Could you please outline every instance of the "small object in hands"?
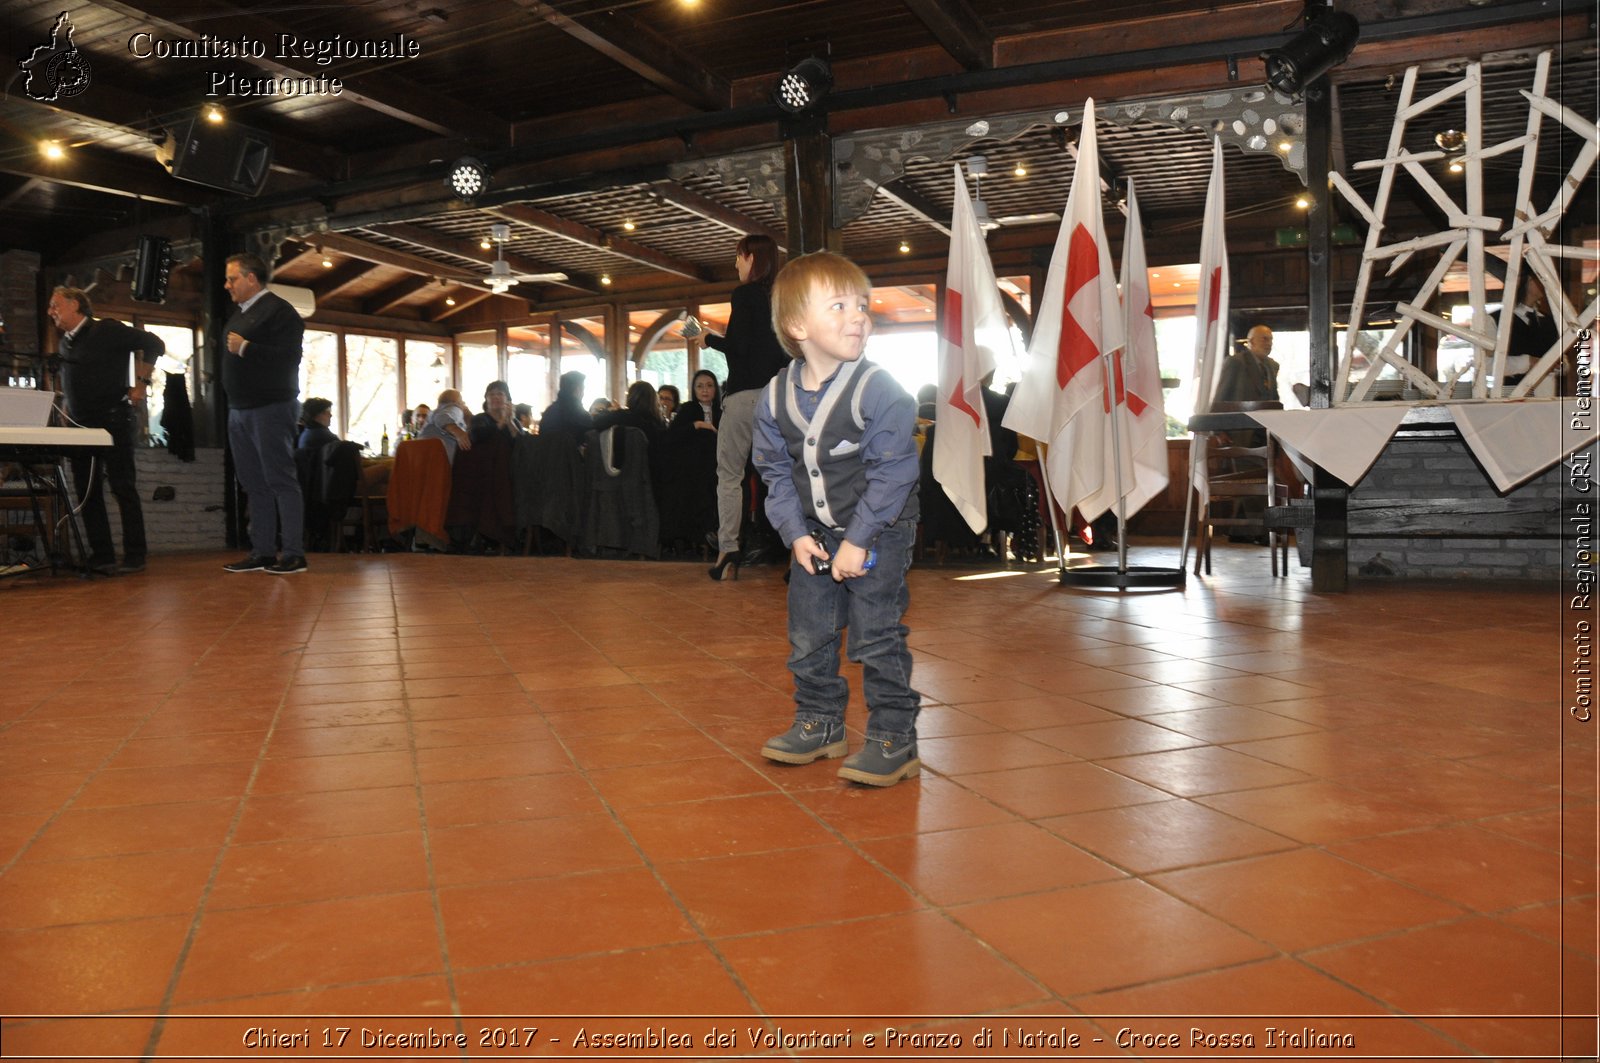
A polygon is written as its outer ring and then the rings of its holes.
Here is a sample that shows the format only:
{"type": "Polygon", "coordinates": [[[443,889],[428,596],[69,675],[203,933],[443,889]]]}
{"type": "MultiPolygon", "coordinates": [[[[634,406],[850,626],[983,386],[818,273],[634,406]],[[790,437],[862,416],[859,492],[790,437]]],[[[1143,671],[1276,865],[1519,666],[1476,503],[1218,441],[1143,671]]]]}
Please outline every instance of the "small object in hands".
{"type": "Polygon", "coordinates": [[[681,335],[685,338],[691,339],[700,335],[704,332],[704,328],[695,315],[689,315],[686,320],[681,330],[681,335]]]}
{"type": "MultiPolygon", "coordinates": [[[[816,574],[826,574],[831,573],[832,561],[831,555],[818,558],[813,556],[813,569],[816,574]]],[[[876,548],[868,550],[863,569],[870,570],[876,566],[876,548]]],[[[815,530],[810,533],[818,545],[826,549],[825,543],[821,532],[815,530]]]]}

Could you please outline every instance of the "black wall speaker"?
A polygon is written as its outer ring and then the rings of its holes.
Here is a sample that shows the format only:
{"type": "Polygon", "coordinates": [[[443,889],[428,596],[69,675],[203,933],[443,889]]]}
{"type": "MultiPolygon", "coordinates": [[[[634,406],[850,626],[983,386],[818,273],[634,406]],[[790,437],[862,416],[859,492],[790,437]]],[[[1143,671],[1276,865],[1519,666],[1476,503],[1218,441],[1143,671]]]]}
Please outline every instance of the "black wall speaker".
{"type": "Polygon", "coordinates": [[[145,235],[139,237],[137,248],[131,294],[133,299],[146,302],[161,303],[165,300],[172,260],[170,241],[161,237],[145,235]]]}
{"type": "Polygon", "coordinates": [[[214,188],[253,196],[259,194],[266,182],[272,160],[272,143],[269,135],[228,123],[217,125],[190,119],[168,130],[166,141],[157,149],[157,159],[176,178],[214,188]]]}

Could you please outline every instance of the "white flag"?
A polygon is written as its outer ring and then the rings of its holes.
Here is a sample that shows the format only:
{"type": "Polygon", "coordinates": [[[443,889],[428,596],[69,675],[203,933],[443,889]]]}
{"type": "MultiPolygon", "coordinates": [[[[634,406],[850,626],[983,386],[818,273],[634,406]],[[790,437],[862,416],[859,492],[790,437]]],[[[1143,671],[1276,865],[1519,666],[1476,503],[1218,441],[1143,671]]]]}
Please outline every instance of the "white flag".
{"type": "Polygon", "coordinates": [[[1133,474],[1131,485],[1125,489],[1125,514],[1131,516],[1164,491],[1169,479],[1167,456],[1166,417],[1141,221],[1133,183],[1130,178],[1127,193],[1128,213],[1122,269],[1124,316],[1127,345],[1121,356],[1126,391],[1125,406],[1129,415],[1133,474]]]}
{"type": "Polygon", "coordinates": [[[1106,381],[1101,354],[1123,346],[1122,316],[1103,224],[1093,101],[1086,102],[1073,183],[1041,298],[1040,313],[1028,350],[1023,373],[1003,422],[1005,426],[1049,445],[1044,467],[1050,486],[1065,511],[1094,496],[1112,476],[1105,424],[1106,381]]]}
{"type": "MultiPolygon", "coordinates": [[[[1197,300],[1196,343],[1193,369],[1195,390],[1194,414],[1210,412],[1215,387],[1225,357],[1228,338],[1229,278],[1224,224],[1225,210],[1223,153],[1219,137],[1214,139],[1213,164],[1209,183],[1201,246],[1199,287],[1197,300]]],[[[1196,436],[1191,448],[1190,475],[1203,507],[1209,500],[1203,437],[1196,436]]]]}
{"type": "Polygon", "coordinates": [[[1127,216],[1122,263],[1122,306],[1126,348],[1111,355],[1113,377],[1106,393],[1105,443],[1108,469],[1120,467],[1091,498],[1078,503],[1083,519],[1090,521],[1115,506],[1120,486],[1124,517],[1131,516],[1164,490],[1168,480],[1165,416],[1140,215],[1132,180],[1128,181],[1127,216]]]}
{"type": "Polygon", "coordinates": [[[995,369],[995,347],[1011,342],[993,268],[964,181],[959,163],[955,167],[955,195],[940,347],[937,413],[932,464],[933,474],[974,532],[982,532],[988,523],[983,458],[993,452],[982,391],[984,379],[995,369]]]}

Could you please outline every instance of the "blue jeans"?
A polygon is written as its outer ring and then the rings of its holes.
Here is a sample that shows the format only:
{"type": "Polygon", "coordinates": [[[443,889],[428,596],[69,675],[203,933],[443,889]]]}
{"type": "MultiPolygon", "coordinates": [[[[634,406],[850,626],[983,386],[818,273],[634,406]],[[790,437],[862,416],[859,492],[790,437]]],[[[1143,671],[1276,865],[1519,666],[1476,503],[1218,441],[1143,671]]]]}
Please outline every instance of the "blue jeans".
{"type": "Polygon", "coordinates": [[[251,556],[270,557],[276,555],[280,532],[282,557],[303,556],[304,506],[294,455],[299,401],[289,400],[255,408],[230,410],[228,428],[236,475],[248,498],[251,556]]]}
{"type": "MultiPolygon", "coordinates": [[[[849,694],[847,681],[839,675],[841,636],[849,627],[848,658],[863,665],[863,691],[868,710],[866,734],[869,741],[898,741],[915,738],[915,721],[920,708],[920,695],[910,686],[912,658],[906,643],[908,628],[901,622],[910,599],[905,577],[910,565],[916,525],[908,520],[885,529],[876,543],[877,563],[862,577],[835,582],[829,574],[811,575],[791,558],[791,575],[788,593],[790,652],[789,667],[795,681],[796,720],[800,722],[843,722],[849,694]]],[[[823,532],[829,555],[836,553],[841,538],[833,532],[823,532]]]]}

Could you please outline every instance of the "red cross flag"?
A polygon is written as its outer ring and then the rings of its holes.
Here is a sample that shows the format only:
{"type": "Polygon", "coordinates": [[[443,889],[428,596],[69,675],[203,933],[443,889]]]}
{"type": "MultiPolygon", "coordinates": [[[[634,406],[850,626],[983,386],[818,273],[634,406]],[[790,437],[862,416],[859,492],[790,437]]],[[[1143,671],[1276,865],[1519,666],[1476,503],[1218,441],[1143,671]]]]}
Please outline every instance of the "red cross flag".
{"type": "Polygon", "coordinates": [[[995,350],[1011,341],[993,269],[960,167],[957,163],[951,239],[940,341],[937,417],[933,443],[932,474],[974,532],[982,532],[988,524],[983,459],[993,451],[982,392],[984,379],[995,369],[995,350]]]}
{"type": "Polygon", "coordinates": [[[1065,511],[1093,498],[1113,476],[1106,424],[1106,376],[1102,356],[1123,346],[1122,315],[1103,224],[1093,101],[1088,100],[1083,117],[1074,179],[1041,298],[1041,308],[1025,361],[1024,370],[1003,422],[1005,426],[1049,445],[1044,471],[1050,486],[1065,511]]]}
{"type": "Polygon", "coordinates": [[[1114,507],[1119,485],[1123,503],[1122,517],[1130,517],[1165,490],[1168,480],[1165,412],[1141,219],[1132,179],[1128,180],[1127,213],[1122,262],[1122,306],[1126,347],[1112,356],[1115,378],[1105,394],[1107,445],[1114,459],[1120,459],[1120,474],[1107,480],[1093,498],[1079,505],[1084,517],[1092,521],[1091,510],[1098,514],[1114,507]]]}

